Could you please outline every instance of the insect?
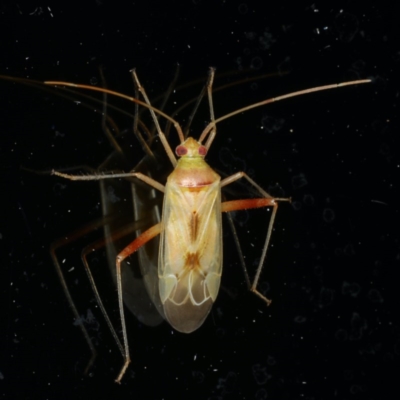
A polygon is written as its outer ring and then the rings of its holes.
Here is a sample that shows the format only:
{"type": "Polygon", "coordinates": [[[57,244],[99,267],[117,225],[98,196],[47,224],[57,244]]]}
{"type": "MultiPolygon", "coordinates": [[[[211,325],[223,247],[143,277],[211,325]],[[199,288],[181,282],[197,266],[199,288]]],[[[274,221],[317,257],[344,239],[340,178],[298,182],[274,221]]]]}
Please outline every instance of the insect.
{"type": "MultiPolygon", "coordinates": [[[[158,293],[162,308],[162,314],[176,330],[186,333],[192,332],[200,327],[209,313],[219,291],[222,269],[222,228],[221,213],[254,208],[271,207],[272,211],[258,267],[249,288],[254,293],[268,305],[272,302],[258,291],[257,287],[266,256],[279,203],[291,201],[290,199],[273,197],[264,190],[244,172],[239,172],[222,179],[206,162],[205,158],[216,135],[218,123],[242,112],[274,102],[308,93],[370,82],[368,79],[316,87],[265,100],[232,112],[216,119],[214,115],[212,88],[215,70],[211,68],[207,84],[207,91],[210,114],[210,122],[197,140],[191,137],[185,138],[181,127],[177,121],[151,105],[144,88],[141,85],[135,71],[133,75],[137,90],[142,94],[144,101],[112,91],[89,86],[52,81],[44,82],[49,85],[65,86],[100,91],[127,99],[148,109],[156,127],[158,136],[174,169],[169,176],[165,185],[138,171],[124,173],[75,175],[54,171],[53,175],[72,180],[100,180],[126,178],[136,178],[164,194],[162,217],[160,221],[145,231],[128,245],[116,257],[116,275],[119,307],[123,339],[123,346],[113,332],[124,356],[124,363],[115,381],[120,383],[131,361],[125,319],[121,271],[121,265],[124,260],[152,239],[160,235],[158,263],[158,293]],[[221,197],[221,189],[243,178],[258,191],[260,197],[222,202],[221,197]],[[176,158],[159,124],[156,113],[171,122],[178,134],[180,143],[175,150],[176,158]]],[[[91,283],[100,306],[108,320],[93,278],[91,283]]]]}

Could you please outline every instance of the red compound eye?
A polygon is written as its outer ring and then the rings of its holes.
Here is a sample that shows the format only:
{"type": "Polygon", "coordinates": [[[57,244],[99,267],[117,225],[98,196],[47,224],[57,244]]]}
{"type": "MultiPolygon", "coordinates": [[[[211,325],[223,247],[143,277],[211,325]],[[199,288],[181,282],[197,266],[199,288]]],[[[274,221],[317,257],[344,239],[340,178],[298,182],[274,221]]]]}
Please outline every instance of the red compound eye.
{"type": "Polygon", "coordinates": [[[177,145],[176,151],[176,155],[179,156],[179,157],[187,154],[187,148],[185,146],[179,145],[178,147],[177,145]]]}
{"type": "Polygon", "coordinates": [[[198,150],[199,155],[204,156],[207,154],[207,148],[204,146],[200,146],[198,150]]]}

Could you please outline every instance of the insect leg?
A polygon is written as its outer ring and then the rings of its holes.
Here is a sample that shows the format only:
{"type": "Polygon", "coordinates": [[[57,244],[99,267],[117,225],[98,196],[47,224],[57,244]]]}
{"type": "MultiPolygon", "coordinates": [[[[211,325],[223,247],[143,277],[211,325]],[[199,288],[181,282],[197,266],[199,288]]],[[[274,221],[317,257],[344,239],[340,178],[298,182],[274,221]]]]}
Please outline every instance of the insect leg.
{"type": "MultiPolygon", "coordinates": [[[[242,178],[244,178],[256,188],[264,197],[256,199],[248,199],[229,201],[222,203],[221,210],[224,212],[254,208],[269,207],[273,207],[271,217],[269,222],[268,229],[259,264],[253,281],[249,286],[249,290],[251,291],[267,303],[270,306],[271,300],[267,298],[257,290],[257,286],[264,263],[272,232],[273,227],[278,207],[278,202],[283,201],[291,201],[291,198],[276,198],[270,195],[263,189],[244,172],[240,172],[226,178],[221,181],[221,187],[228,185],[242,178]]],[[[245,265],[243,264],[248,285],[250,283],[245,265]]]]}
{"type": "Polygon", "coordinates": [[[158,223],[150,228],[144,232],[126,247],[122,252],[118,254],[116,261],[116,270],[117,282],[118,296],[120,315],[123,336],[124,348],[124,363],[122,367],[118,376],[115,381],[119,384],[123,377],[130,362],[129,346],[128,342],[125,318],[123,304],[122,282],[121,275],[121,264],[123,260],[132,254],[149,241],[160,233],[162,229],[162,223],[158,223]]]}
{"type": "Polygon", "coordinates": [[[78,180],[99,180],[115,178],[120,178],[135,177],[143,181],[149,185],[162,192],[164,192],[165,189],[163,185],[151,178],[139,172],[135,172],[108,174],[79,175],[67,174],[52,170],[52,174],[63,178],[75,181],[78,180]]]}
{"type": "MultiPolygon", "coordinates": [[[[172,165],[175,166],[177,162],[174,154],[169,144],[165,135],[162,131],[157,118],[153,109],[151,106],[150,101],[143,86],[142,87],[140,83],[136,73],[133,68],[132,73],[136,88],[142,95],[145,100],[146,104],[149,106],[149,110],[151,114],[152,118],[157,130],[159,137],[168,156],[171,161],[172,165]]],[[[184,140],[184,136],[181,128],[178,123],[174,122],[174,125],[177,130],[180,141],[183,142],[184,140]]]]}
{"type": "MultiPolygon", "coordinates": [[[[108,219],[103,217],[89,223],[52,243],[50,247],[50,254],[54,265],[62,286],[65,295],[75,318],[75,322],[81,321],[81,317],[75,304],[57,256],[57,250],[62,247],[77,240],[87,234],[99,228],[108,223],[108,219]]],[[[92,355],[85,369],[85,374],[89,371],[96,357],[97,352],[83,322],[78,324],[90,350],[92,355]]]]}
{"type": "Polygon", "coordinates": [[[117,230],[107,237],[96,241],[97,242],[92,243],[84,248],[81,253],[81,258],[84,265],[94,294],[101,311],[123,357],[125,354],[124,349],[117,334],[103,303],[96,284],[87,259],[88,255],[112,242],[116,241],[139,229],[140,229],[140,220],[136,223],[131,223],[117,230]]]}

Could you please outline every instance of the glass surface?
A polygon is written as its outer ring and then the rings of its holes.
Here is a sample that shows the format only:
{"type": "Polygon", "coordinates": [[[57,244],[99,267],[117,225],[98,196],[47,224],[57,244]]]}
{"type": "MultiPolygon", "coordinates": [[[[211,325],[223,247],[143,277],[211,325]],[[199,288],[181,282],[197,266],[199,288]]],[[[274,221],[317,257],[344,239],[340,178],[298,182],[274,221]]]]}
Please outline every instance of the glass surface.
{"type": "MultiPolygon", "coordinates": [[[[81,90],[70,99],[63,98],[61,90],[55,92],[0,79],[1,190],[3,209],[0,219],[2,319],[0,358],[0,394],[5,398],[99,398],[166,399],[381,399],[397,393],[400,350],[397,275],[399,264],[399,164],[398,93],[398,25],[393,11],[382,3],[373,7],[362,2],[269,2],[197,1],[139,2],[116,5],[104,0],[76,6],[64,1],[53,7],[3,5],[0,16],[0,75],[39,80],[60,80],[101,86],[100,66],[109,88],[133,95],[133,85],[129,71],[134,67],[151,100],[164,93],[173,78],[177,62],[182,67],[175,91],[166,106],[168,113],[198,95],[212,65],[217,68],[216,86],[246,79],[250,81],[214,93],[215,117],[264,99],[314,86],[373,77],[371,84],[306,95],[244,113],[218,125],[217,137],[207,158],[211,166],[228,175],[243,170],[271,194],[293,197],[293,204],[280,205],[260,287],[273,302],[269,308],[247,290],[228,224],[224,217],[224,263],[221,292],[203,327],[188,336],[174,331],[165,321],[156,327],[147,327],[126,311],[132,362],[120,387],[114,383],[123,359],[96,304],[80,258],[81,249],[101,237],[101,231],[94,232],[60,250],[60,260],[82,319],[75,322],[49,256],[50,243],[101,216],[101,200],[98,182],[69,182],[53,176],[30,173],[19,167],[42,171],[87,165],[96,169],[112,151],[101,129],[102,104],[88,101],[81,90]],[[99,353],[87,377],[83,373],[91,354],[77,325],[83,321],[99,353]],[[188,89],[178,89],[180,85],[194,83],[188,89]]],[[[268,223],[268,212],[247,210],[233,214],[249,271],[253,277],[268,223]]],[[[100,250],[89,259],[101,290],[119,334],[116,293],[104,253],[100,250]]],[[[192,124],[191,135],[197,137],[209,120],[206,98],[192,124]]],[[[110,109],[120,129],[131,129],[132,118],[110,109]]],[[[231,199],[248,195],[248,185],[238,185],[226,194],[231,199]]],[[[109,97],[108,102],[133,114],[135,106],[109,97]]],[[[142,157],[139,143],[131,141],[134,166],[142,157]]],[[[190,106],[174,117],[184,126],[190,113],[190,106]]],[[[173,146],[178,140],[171,130],[173,146]]],[[[146,113],[145,124],[152,123],[146,113]]]]}

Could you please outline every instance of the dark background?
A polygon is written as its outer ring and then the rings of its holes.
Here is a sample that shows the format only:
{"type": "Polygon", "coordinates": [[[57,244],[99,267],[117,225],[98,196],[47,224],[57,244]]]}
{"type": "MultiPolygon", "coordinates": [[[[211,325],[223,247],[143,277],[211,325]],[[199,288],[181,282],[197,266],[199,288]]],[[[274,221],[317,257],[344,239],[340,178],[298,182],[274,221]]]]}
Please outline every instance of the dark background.
{"type": "MultiPolygon", "coordinates": [[[[399,44],[394,11],[381,2],[374,6],[359,1],[311,2],[212,1],[114,2],[103,0],[80,3],[60,2],[58,6],[12,4],[0,6],[0,74],[40,81],[53,79],[101,86],[100,66],[110,88],[130,94],[134,93],[129,70],[135,67],[151,98],[162,94],[171,82],[178,64],[182,67],[177,85],[193,83],[187,90],[176,90],[169,103],[168,111],[199,94],[211,65],[217,67],[216,85],[239,82],[213,96],[216,116],[267,98],[310,87],[356,79],[372,78],[371,84],[311,94],[244,113],[219,125],[218,137],[207,159],[212,166],[229,174],[243,169],[271,193],[293,197],[293,204],[280,207],[261,285],[273,302],[269,309],[246,290],[231,235],[225,224],[223,287],[212,312],[199,330],[189,335],[178,334],[166,322],[155,328],[144,327],[128,314],[128,331],[133,361],[120,387],[113,382],[121,364],[120,354],[96,305],[79,258],[81,248],[97,238],[85,237],[62,250],[66,270],[76,267],[68,276],[72,293],[100,355],[87,376],[82,375],[90,353],[75,323],[49,257],[49,243],[101,215],[98,183],[76,183],[23,171],[19,166],[44,171],[87,165],[96,168],[112,150],[102,134],[99,105],[82,98],[83,90],[68,100],[51,91],[8,80],[0,80],[1,162],[1,304],[0,393],[3,398],[73,398],[200,399],[379,399],[398,394],[400,343],[398,271],[400,257],[398,228],[399,206],[399,155],[398,104],[399,44]]],[[[262,210],[238,213],[235,217],[249,270],[253,274],[267,226],[267,212],[262,210]]],[[[101,250],[93,261],[102,281],[111,280],[101,250]]],[[[196,137],[207,122],[207,107],[205,103],[190,133],[196,137]]],[[[121,128],[128,128],[132,122],[116,111],[114,118],[121,128]]],[[[109,103],[133,112],[132,104],[109,98],[109,103]]],[[[184,124],[191,110],[186,109],[176,117],[184,124]]],[[[108,299],[108,307],[115,311],[115,300],[108,299]]]]}

